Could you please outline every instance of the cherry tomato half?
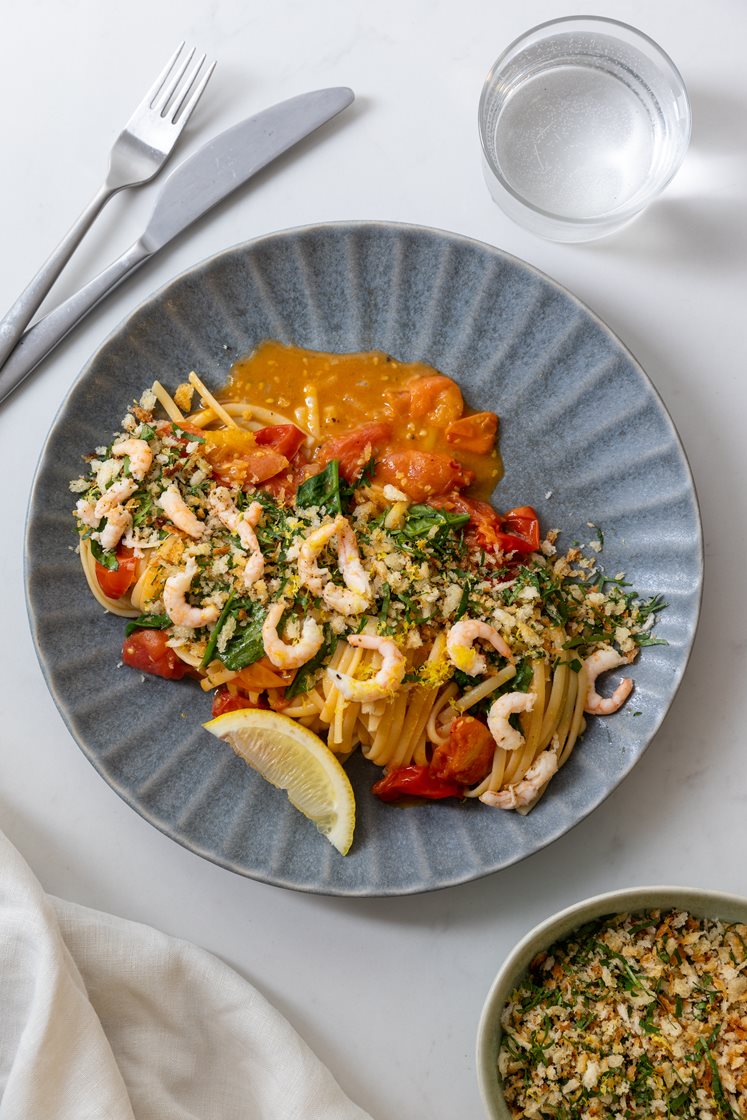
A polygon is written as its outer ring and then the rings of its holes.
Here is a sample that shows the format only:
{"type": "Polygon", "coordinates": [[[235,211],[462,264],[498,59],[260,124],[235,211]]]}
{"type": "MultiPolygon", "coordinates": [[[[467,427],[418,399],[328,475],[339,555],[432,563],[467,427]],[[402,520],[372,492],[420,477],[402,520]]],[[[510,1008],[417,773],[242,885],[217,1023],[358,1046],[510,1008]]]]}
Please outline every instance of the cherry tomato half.
{"type": "Polygon", "coordinates": [[[377,458],[379,452],[386,447],[391,436],[391,425],[386,422],[376,422],[361,426],[341,435],[325,440],[316,461],[322,466],[335,459],[339,461],[340,474],[346,481],[351,482],[357,478],[371,456],[377,458]]]}
{"type": "Polygon", "coordinates": [[[115,571],[107,568],[95,561],[95,575],[100,588],[107,597],[115,600],[121,598],[135,582],[136,576],[137,560],[130,549],[120,545],[116,553],[118,567],[115,571]]]}
{"type": "Polygon", "coordinates": [[[222,686],[217,688],[214,694],[212,708],[212,714],[213,718],[228,712],[249,708],[267,707],[266,703],[260,702],[254,704],[245,696],[240,693],[232,694],[227,687],[222,686]]]}
{"type": "Polygon", "coordinates": [[[303,443],[306,437],[300,429],[291,423],[287,425],[273,425],[262,428],[255,432],[255,440],[257,445],[270,447],[284,456],[290,461],[303,443]]]}
{"type": "Polygon", "coordinates": [[[481,721],[468,715],[455,717],[450,725],[448,741],[435,749],[430,765],[434,775],[442,779],[449,779],[467,785],[472,785],[481,781],[490,773],[495,752],[495,741],[488,727],[481,721]]]}
{"type": "Polygon", "coordinates": [[[427,502],[432,496],[449,494],[453,491],[469,485],[474,479],[474,473],[449,456],[442,453],[435,453],[412,450],[389,452],[377,463],[375,479],[382,484],[391,483],[415,502],[427,502]]]}
{"type": "Polygon", "coordinates": [[[503,531],[501,535],[504,542],[500,547],[506,552],[513,551],[521,553],[527,553],[535,551],[539,548],[540,540],[539,518],[533,507],[525,506],[510,510],[503,515],[503,531]]]}
{"type": "Polygon", "coordinates": [[[154,675],[173,680],[181,679],[190,671],[188,665],[179,658],[172,648],[167,645],[168,632],[152,629],[142,629],[135,632],[124,640],[122,656],[123,662],[133,668],[154,675]]]}
{"type": "Polygon", "coordinates": [[[498,425],[498,417],[495,413],[486,411],[464,416],[449,424],[445,433],[446,441],[458,449],[478,454],[488,454],[494,449],[498,425]]]}
{"type": "Polygon", "coordinates": [[[373,793],[385,802],[393,802],[407,796],[412,796],[430,799],[442,799],[450,797],[464,797],[464,786],[453,780],[445,779],[435,776],[427,765],[410,765],[392,771],[372,786],[373,793]]]}

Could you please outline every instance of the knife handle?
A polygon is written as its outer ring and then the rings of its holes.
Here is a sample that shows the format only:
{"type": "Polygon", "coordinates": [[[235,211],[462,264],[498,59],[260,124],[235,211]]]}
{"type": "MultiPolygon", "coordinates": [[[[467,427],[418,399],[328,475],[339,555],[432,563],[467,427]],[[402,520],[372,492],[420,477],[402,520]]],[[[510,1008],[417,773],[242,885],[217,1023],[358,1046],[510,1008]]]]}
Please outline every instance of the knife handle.
{"type": "Polygon", "coordinates": [[[26,331],[0,371],[0,404],[4,401],[70,332],[105,296],[148,259],[152,252],[138,240],[109,266],[75,294],[61,304],[26,331]]]}
{"type": "Polygon", "coordinates": [[[0,368],[4,363],[21,337],[24,330],[47,295],[82,239],[105,204],[114,192],[109,186],[102,186],[73,226],[15,302],[0,323],[0,368]]]}

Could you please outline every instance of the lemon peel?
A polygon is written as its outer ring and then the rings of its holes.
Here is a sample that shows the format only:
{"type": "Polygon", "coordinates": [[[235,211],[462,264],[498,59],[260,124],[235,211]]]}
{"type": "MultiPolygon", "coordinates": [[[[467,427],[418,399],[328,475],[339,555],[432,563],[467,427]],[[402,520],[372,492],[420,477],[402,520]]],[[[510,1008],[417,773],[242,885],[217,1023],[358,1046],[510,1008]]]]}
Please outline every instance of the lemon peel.
{"type": "Polygon", "coordinates": [[[218,716],[203,725],[206,730],[231,746],[234,752],[271,784],[286,791],[291,804],[307,817],[342,855],[346,855],[352,843],[355,825],[355,799],[349,779],[338,759],[318,736],[302,725],[279,713],[256,709],[241,709],[218,716]]]}

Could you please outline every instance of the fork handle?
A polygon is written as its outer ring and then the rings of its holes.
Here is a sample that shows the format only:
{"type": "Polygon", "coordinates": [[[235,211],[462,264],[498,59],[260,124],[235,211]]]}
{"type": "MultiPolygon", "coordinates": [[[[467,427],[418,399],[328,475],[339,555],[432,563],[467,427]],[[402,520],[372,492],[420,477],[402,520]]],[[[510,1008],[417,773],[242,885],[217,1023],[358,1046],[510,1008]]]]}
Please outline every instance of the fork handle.
{"type": "Polygon", "coordinates": [[[75,294],[57,307],[26,332],[0,371],[0,404],[4,401],[66,336],[105,296],[148,259],[152,252],[141,241],[137,241],[109,266],[75,294]]]}
{"type": "Polygon", "coordinates": [[[85,234],[105,204],[115,191],[108,183],[103,184],[75,223],[32,280],[17,299],[0,323],[0,370],[3,366],[31,319],[47,295],[85,234]]]}

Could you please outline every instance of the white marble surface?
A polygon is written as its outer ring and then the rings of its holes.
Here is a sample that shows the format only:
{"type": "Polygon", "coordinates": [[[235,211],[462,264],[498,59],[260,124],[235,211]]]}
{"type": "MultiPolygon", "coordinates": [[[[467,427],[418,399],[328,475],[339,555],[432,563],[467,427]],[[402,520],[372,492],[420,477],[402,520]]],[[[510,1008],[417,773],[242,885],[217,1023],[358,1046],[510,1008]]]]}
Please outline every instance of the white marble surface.
{"type": "MultiPolygon", "coordinates": [[[[535,922],[570,902],[607,888],[667,882],[746,892],[746,814],[743,432],[747,190],[745,43],[747,8],[738,0],[595,3],[592,11],[634,23],[659,41],[678,63],[692,95],[695,134],[686,163],[665,196],[638,221],[610,240],[580,247],[547,244],[516,227],[493,205],[481,180],[475,111],[483,76],[503,46],[531,24],[570,12],[557,0],[528,0],[517,6],[479,0],[329,0],[325,3],[133,0],[127,5],[31,0],[4,9],[0,101],[3,107],[0,308],[10,303],[97,185],[109,144],[175,41],[183,35],[219,59],[212,87],[180,150],[183,156],[216,132],[272,102],[316,86],[350,84],[358,104],[325,138],[233,198],[113,295],[0,411],[0,457],[4,482],[0,566],[3,605],[0,823],[51,892],[191,938],[232,964],[278,1006],[331,1068],[347,1092],[377,1119],[481,1116],[473,1066],[474,1033],[484,994],[508,947],[535,922]],[[47,692],[30,641],[23,592],[23,525],[31,481],[41,444],[70,381],[94,349],[140,300],[187,266],[226,246],[273,229],[344,217],[396,219],[452,229],[514,252],[565,284],[606,320],[640,359],[672,412],[691,460],[699,492],[706,536],[707,572],[701,625],[685,680],[658,738],[632,774],[601,808],[560,841],[507,872],[432,895],[394,900],[349,901],[303,896],[241,879],[191,855],[141,820],[99,778],[70,737],[47,692]]],[[[55,294],[67,295],[129,244],[149,210],[157,184],[114,200],[66,273],[55,294]]]]}

